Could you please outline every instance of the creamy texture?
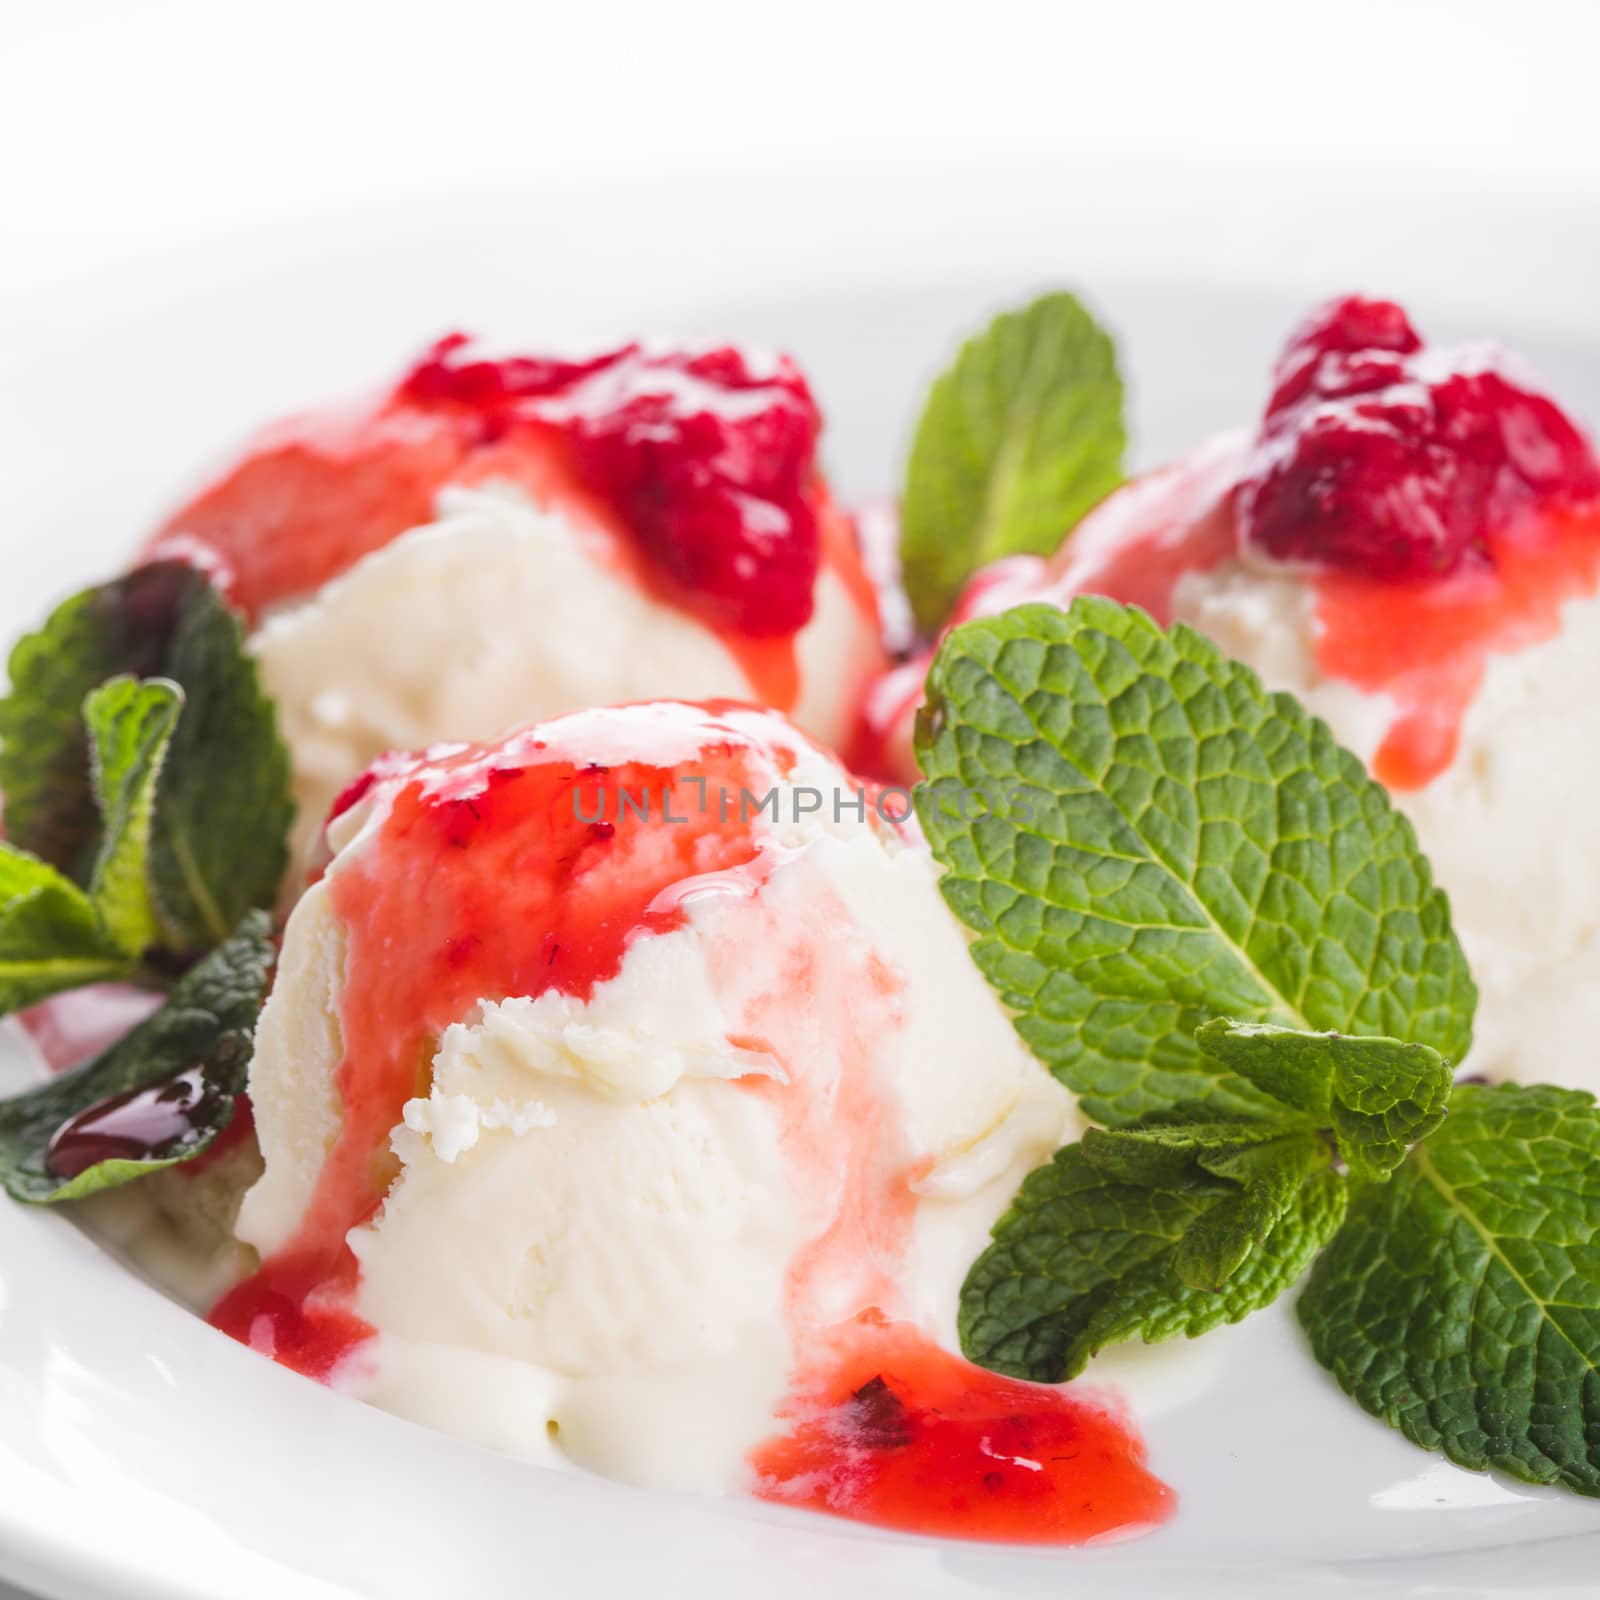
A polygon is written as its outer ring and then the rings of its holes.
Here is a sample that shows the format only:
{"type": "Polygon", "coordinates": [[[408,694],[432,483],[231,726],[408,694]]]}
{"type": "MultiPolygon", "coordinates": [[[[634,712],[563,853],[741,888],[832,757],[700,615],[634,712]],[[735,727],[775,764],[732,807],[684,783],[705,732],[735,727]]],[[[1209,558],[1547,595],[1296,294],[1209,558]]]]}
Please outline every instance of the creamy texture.
{"type": "MultiPolygon", "coordinates": [[[[398,1165],[378,1210],[352,1229],[354,1314],[378,1332],[338,1366],[334,1381],[396,1411],[524,1456],[546,1458],[553,1435],[569,1458],[639,1483],[714,1490],[738,1486],[819,1332],[872,1307],[897,1320],[948,1331],[957,1282],[1024,1174],[1060,1142],[1070,1123],[1069,1098],[1022,1046],[940,899],[931,859],[871,816],[854,816],[855,780],[773,717],[724,711],[780,794],[779,817],[756,813],[749,866],[674,883],[672,924],[635,929],[613,974],[577,992],[487,996],[440,1031],[388,1141],[398,1165]],[[817,811],[793,801],[809,789],[827,797],[817,811]]],[[[338,854],[289,919],[279,977],[261,1024],[250,1086],[267,1170],[242,1207],[238,1233],[270,1259],[300,1237],[343,1123],[338,1074],[347,1043],[341,1003],[352,966],[337,909],[346,875],[380,870],[395,786],[382,784],[331,829],[338,854]]],[[[649,707],[569,721],[577,735],[548,734],[551,747],[609,764],[660,750],[649,707]]],[[[690,724],[672,758],[693,772],[697,741],[717,736],[690,724]]]]}
{"type": "MultiPolygon", "coordinates": [[[[303,862],[337,793],[372,760],[387,750],[420,748],[444,739],[486,740],[522,723],[581,709],[667,696],[763,701],[764,694],[722,637],[687,610],[651,595],[615,558],[615,540],[552,505],[539,508],[510,484],[439,492],[438,519],[365,556],[309,598],[280,607],[258,629],[252,645],[291,753],[297,805],[296,859],[303,862]]],[[[875,619],[829,563],[817,575],[814,615],[795,640],[798,698],[789,712],[800,726],[827,744],[842,744],[851,730],[861,689],[879,661],[875,619]]]]}
{"type": "MultiPolygon", "coordinates": [[[[1443,772],[1421,789],[1394,793],[1451,899],[1453,919],[1481,993],[1468,1071],[1525,1082],[1550,1082],[1600,1091],[1591,1043],[1600,1031],[1600,814],[1592,800],[1600,775],[1600,706],[1592,687],[1600,676],[1600,597],[1568,602],[1556,637],[1512,654],[1493,654],[1463,721],[1456,755],[1443,772]]],[[[1385,695],[1364,693],[1317,668],[1315,594],[1294,576],[1254,572],[1232,561],[1182,577],[1173,594],[1173,613],[1258,670],[1269,687],[1288,690],[1327,722],[1341,742],[1370,764],[1390,725],[1393,708],[1385,695]]]]}

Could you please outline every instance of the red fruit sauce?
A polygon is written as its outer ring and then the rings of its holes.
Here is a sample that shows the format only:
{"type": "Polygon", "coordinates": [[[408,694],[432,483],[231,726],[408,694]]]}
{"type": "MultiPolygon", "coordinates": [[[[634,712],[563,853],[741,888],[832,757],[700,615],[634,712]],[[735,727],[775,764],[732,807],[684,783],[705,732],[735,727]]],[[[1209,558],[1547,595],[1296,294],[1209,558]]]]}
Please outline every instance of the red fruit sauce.
{"type": "MultiPolygon", "coordinates": [[[[699,784],[680,784],[682,773],[705,780],[710,793],[765,790],[777,774],[748,731],[750,717],[769,735],[773,722],[730,707],[725,713],[669,704],[630,713],[582,713],[497,744],[379,763],[389,810],[374,850],[331,879],[334,908],[347,933],[348,955],[340,1008],[345,1054],[334,1078],[345,1116],[296,1237],[212,1309],[213,1324],[288,1364],[322,1377],[371,1332],[349,1309],[357,1270],[345,1236],[374,1213],[398,1169],[388,1141],[408,1099],[425,1092],[438,1036],[486,1000],[556,991],[586,999],[596,983],[615,976],[632,936],[681,924],[681,883],[753,866],[759,843],[750,824],[699,803],[699,784]],[[650,755],[602,765],[592,758],[609,725],[624,719],[629,747],[650,755]],[[662,827],[659,806],[665,792],[682,822],[662,827]],[[651,799],[649,817],[618,801],[623,794],[651,799]]],[[[361,797],[355,785],[342,802],[347,808],[361,797]]]]}
{"type": "Polygon", "coordinates": [[[974,1540],[1074,1544],[1140,1531],[1164,1520],[1177,1505],[1174,1492],[1146,1470],[1144,1449],[1133,1430],[1105,1404],[1074,1390],[1018,1382],[972,1367],[909,1326],[868,1315],[837,1331],[834,1350],[790,1403],[790,1430],[762,1444],[751,1456],[759,1496],[894,1529],[974,1540]]]}
{"type": "Polygon", "coordinates": [[[82,1111],[61,1126],[49,1140],[44,1165],[53,1176],[68,1181],[102,1161],[118,1159],[129,1160],[164,1159],[178,1154],[217,1110],[221,1095],[207,1085],[202,1068],[196,1066],[179,1072],[166,1082],[117,1094],[82,1111]]]}
{"type": "Polygon", "coordinates": [[[1316,596],[1314,656],[1322,674],[1391,699],[1396,711],[1373,761],[1376,777],[1397,791],[1422,788],[1450,766],[1462,723],[1493,654],[1517,652],[1556,636],[1565,604],[1600,590],[1600,465],[1577,426],[1487,348],[1427,349],[1393,303],[1348,298],[1321,309],[1294,335],[1276,370],[1274,393],[1258,436],[1226,435],[1118,491],[1083,520],[1030,591],[1027,572],[979,580],[963,603],[966,614],[987,614],[1027,597],[1065,605],[1076,594],[1094,593],[1143,607],[1165,625],[1173,620],[1174,591],[1185,573],[1212,570],[1244,548],[1295,563],[1316,596]]]}
{"type": "Polygon", "coordinates": [[[1319,308],[1292,335],[1274,373],[1275,386],[1236,502],[1240,539],[1274,557],[1384,579],[1445,577],[1470,565],[1494,566],[1493,534],[1529,511],[1557,512],[1600,495],[1600,467],[1577,427],[1492,345],[1426,348],[1399,306],[1350,296],[1319,308]]]}
{"type": "Polygon", "coordinates": [[[779,911],[758,893],[784,850],[757,809],[741,816],[740,791],[758,796],[792,770],[800,740],[777,717],[736,707],[661,705],[576,714],[492,745],[386,759],[339,806],[382,805],[375,838],[326,880],[348,942],[341,1010],[345,1057],[334,1075],[344,1120],[295,1237],[212,1310],[215,1325],[308,1376],[332,1378],[375,1332],[356,1312],[359,1268],[346,1236],[374,1215],[399,1168],[388,1141],[408,1098],[425,1093],[437,1037],[487,999],[555,990],[581,997],[618,972],[633,937],[679,927],[697,895],[734,892],[750,902],[748,938],[712,942],[708,976],[729,1010],[730,1038],[782,1070],[737,1079],[740,1090],[771,1100],[804,1240],[787,1267],[784,1309],[803,1366],[784,1414],[794,1426],[751,1457],[758,1493],[896,1527],[979,1538],[1073,1542],[1156,1522],[1172,1505],[1172,1494],[1146,1473],[1138,1438],[1109,1410],[1069,1392],[999,1380],[943,1353],[895,1315],[924,1161],[911,1158],[897,1102],[881,1077],[879,1044],[903,1024],[903,979],[888,963],[843,935],[850,914],[823,881],[779,911]],[[678,822],[663,827],[665,795],[678,822]]]}
{"type": "Polygon", "coordinates": [[[824,564],[837,573],[866,616],[875,603],[847,520],[832,507],[814,461],[820,417],[802,375],[785,357],[766,362],[731,348],[668,350],[629,345],[585,361],[468,359],[459,334],[435,345],[393,390],[371,401],[297,416],[264,431],[241,460],[166,521],[144,554],[208,558],[235,603],[248,614],[308,593],[407,530],[433,520],[440,487],[504,481],[568,517],[615,570],[663,600],[691,611],[721,636],[764,701],[786,709],[798,694],[793,638],[812,616],[817,574],[824,564]]]}

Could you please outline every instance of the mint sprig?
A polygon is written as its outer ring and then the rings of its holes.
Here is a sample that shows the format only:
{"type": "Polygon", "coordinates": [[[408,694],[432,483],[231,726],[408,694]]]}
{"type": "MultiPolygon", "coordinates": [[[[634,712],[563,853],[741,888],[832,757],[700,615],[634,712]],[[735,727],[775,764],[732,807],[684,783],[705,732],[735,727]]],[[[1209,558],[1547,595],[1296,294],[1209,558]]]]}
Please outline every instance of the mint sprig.
{"type": "Polygon", "coordinates": [[[118,676],[166,680],[182,691],[182,710],[155,775],[157,787],[136,827],[153,921],[149,943],[183,959],[217,946],[250,909],[271,905],[287,861],[287,831],[292,818],[287,753],[277,733],[274,708],[263,692],[238,619],[205,574],[180,562],[159,562],[70,598],[11,652],[11,691],[0,703],[0,792],[4,793],[7,840],[95,896],[95,873],[104,871],[109,812],[92,770],[86,700],[101,685],[118,676]]]}
{"type": "Polygon", "coordinates": [[[1297,1309],[1317,1358],[1357,1402],[1417,1443],[1469,1468],[1496,1468],[1520,1479],[1600,1496],[1600,1111],[1587,1093],[1550,1087],[1461,1087],[1455,1093],[1448,1119],[1385,1183],[1356,1186],[1347,1223],[1317,1262],[1297,1309]]]}
{"type": "Polygon", "coordinates": [[[1111,339],[1073,295],[1055,292],[994,320],[986,330],[963,345],[954,363],[934,382],[913,440],[902,501],[901,567],[915,617],[928,630],[942,622],[963,584],[978,568],[1004,555],[1052,552],[1080,517],[1121,482],[1125,437],[1122,388],[1111,339]]]}
{"type": "Polygon", "coordinates": [[[99,844],[86,891],[58,869],[8,844],[0,844],[0,1012],[14,1010],[66,989],[134,976],[156,933],[156,917],[147,873],[156,784],[183,705],[182,691],[168,681],[115,678],[89,695],[84,710],[91,789],[100,821],[99,844]]]}
{"type": "Polygon", "coordinates": [[[1458,1463],[1600,1496],[1600,1114],[1591,1095],[1548,1087],[1452,1088],[1450,1066],[1469,1044],[1475,992],[1440,893],[1405,821],[1323,726],[1190,631],[1096,599],[1078,599],[1065,614],[1034,606],[955,630],[936,659],[918,742],[928,779],[915,798],[952,906],[975,934],[973,952],[1036,1051],[1110,1128],[1092,1130],[1029,1177],[963,1286],[959,1328],[969,1357],[1007,1373],[1056,1382],[1117,1339],[1196,1335],[1268,1303],[1316,1260],[1298,1310],[1317,1357],[1365,1408],[1458,1463]]]}
{"type": "Polygon", "coordinates": [[[1399,1140],[1402,1128],[1437,1128],[1449,1090],[1448,1069],[1434,1051],[1385,1039],[1347,1039],[1215,1019],[1198,1030],[1203,1050],[1225,1056],[1265,1097],[1261,1113],[1249,1119],[1215,1115],[1204,1107],[1153,1114],[1131,1128],[1092,1129],[1030,1177],[963,1285],[959,1327],[968,1358],[1011,1374],[1050,1382],[1072,1377],[1104,1345],[1137,1336],[1151,1343],[1180,1333],[1192,1337],[1261,1308],[1296,1281],[1337,1228],[1345,1212],[1345,1178],[1335,1158],[1378,1179],[1387,1150],[1360,1121],[1353,1139],[1346,1126],[1352,1107],[1410,1107],[1419,1081],[1428,1084],[1427,1113],[1382,1121],[1387,1140],[1399,1140]]]}
{"type": "Polygon", "coordinates": [[[53,1203],[78,1198],[194,1157],[207,1148],[232,1117],[236,1095],[244,1088],[255,1022],[272,972],[274,952],[268,915],[259,911],[248,916],[237,932],[179,980],[162,1009],[94,1060],[31,1091],[0,1102],[0,1183],[14,1198],[31,1203],[53,1203]],[[184,1091],[185,1108],[170,1139],[140,1154],[113,1155],[66,1174],[52,1169],[51,1142],[75,1119],[119,1097],[171,1085],[184,1091]],[[191,1074],[191,1081],[178,1085],[179,1074],[191,1074]]]}
{"type": "Polygon", "coordinates": [[[1274,1103],[1250,1078],[1195,1043],[1196,1025],[1218,1015],[1312,1032],[1381,1035],[1428,1046],[1453,1063],[1465,1055],[1476,994],[1447,909],[1409,823],[1321,723],[1184,625],[1165,632],[1142,612],[1086,596],[1064,611],[1031,605],[956,628],[936,656],[915,741],[926,780],[916,791],[917,816],[941,864],[946,902],[974,934],[973,955],[1015,1017],[1019,1034],[1097,1119],[1116,1126],[1177,1105],[1203,1103],[1219,1114],[1261,1116],[1274,1103]]]}

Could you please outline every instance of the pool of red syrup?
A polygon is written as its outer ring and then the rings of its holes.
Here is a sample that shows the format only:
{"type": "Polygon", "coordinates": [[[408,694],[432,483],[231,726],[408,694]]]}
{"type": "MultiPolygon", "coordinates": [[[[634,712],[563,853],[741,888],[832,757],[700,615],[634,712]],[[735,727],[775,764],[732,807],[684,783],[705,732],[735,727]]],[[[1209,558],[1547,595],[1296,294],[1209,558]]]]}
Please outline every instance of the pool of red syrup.
{"type": "Polygon", "coordinates": [[[759,1497],[907,1532],[992,1542],[1079,1544],[1141,1530],[1162,1522],[1175,1509],[1176,1495],[1146,1468],[1144,1446],[1134,1430],[1104,1402],[1070,1388],[1027,1384],[978,1369],[948,1353],[911,1325],[867,1315],[837,1332],[829,1350],[789,1403],[789,1427],[754,1450],[751,1464],[759,1497]]]}
{"type": "Polygon", "coordinates": [[[211,1310],[215,1326],[313,1377],[323,1377],[372,1332],[352,1311],[358,1271],[346,1235],[373,1215],[398,1168],[388,1142],[408,1099],[428,1092],[431,1058],[441,1033],[486,1000],[556,991],[585,999],[597,983],[615,976],[632,937],[681,925],[684,882],[757,870],[759,837],[749,821],[715,803],[719,793],[763,792],[779,774],[774,757],[741,730],[741,719],[755,719],[769,738],[777,723],[730,707],[725,721],[696,707],[659,706],[568,717],[505,744],[476,747],[446,758],[383,763],[389,813],[373,849],[329,879],[335,912],[347,931],[348,951],[341,1010],[345,1055],[334,1076],[344,1120],[295,1237],[211,1310]],[[619,723],[632,751],[652,736],[662,752],[612,761],[595,758],[619,723]],[[663,794],[681,822],[661,825],[663,794]],[[619,798],[649,796],[648,816],[619,798]]]}

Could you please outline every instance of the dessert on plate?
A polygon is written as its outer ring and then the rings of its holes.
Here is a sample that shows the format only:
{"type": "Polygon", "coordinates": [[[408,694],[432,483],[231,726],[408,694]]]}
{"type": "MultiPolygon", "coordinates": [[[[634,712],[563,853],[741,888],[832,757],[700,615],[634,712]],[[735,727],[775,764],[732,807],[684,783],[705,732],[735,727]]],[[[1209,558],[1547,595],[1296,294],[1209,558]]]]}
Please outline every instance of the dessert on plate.
{"type": "Polygon", "coordinates": [[[1600,465],[1578,424],[1496,347],[1427,345],[1393,303],[1349,297],[1316,310],[1288,340],[1260,423],[1124,483],[1122,393],[1110,338],[1074,297],[1057,293],[995,320],[935,383],[910,456],[898,553],[906,592],[881,598],[814,461],[819,412],[791,362],[636,344],[585,360],[477,359],[446,338],[389,391],[271,428],[148,539],[132,571],[71,598],[16,648],[0,717],[0,1004],[37,1044],[39,1079],[0,1102],[0,1184],[26,1204],[66,1207],[241,1345],[345,1393],[514,1456],[661,1488],[737,1493],[924,1534],[1070,1545],[1152,1531],[1180,1504],[1140,1436],[1161,1372],[1101,1352],[1169,1340],[1163,1403],[1182,1403],[1194,1341],[1291,1293],[1313,1357],[1364,1408],[1456,1465],[1599,1496],[1600,1116],[1586,1082],[1600,849],[1582,785],[1600,573],[1600,465]],[[910,614],[921,631],[890,666],[879,619],[910,614]]]}
{"type": "MultiPolygon", "coordinates": [[[[1600,1085],[1586,1046],[1600,1023],[1600,825],[1587,802],[1582,752],[1600,745],[1600,704],[1587,688],[1600,661],[1600,466],[1584,433],[1516,360],[1491,344],[1428,345],[1394,303],[1348,296],[1317,309],[1292,333],[1278,361],[1261,421],[1215,438],[1110,494],[1051,554],[1007,557],[973,576],[951,620],[996,614],[1024,600],[1066,605],[1076,595],[1099,594],[1143,608],[1163,624],[1184,621],[1257,670],[1269,688],[1289,690],[1371,768],[1412,822],[1444,888],[1482,996],[1468,1071],[1491,1078],[1600,1085]]],[[[929,656],[892,669],[871,691],[872,766],[902,782],[914,778],[911,732],[929,656]]]]}
{"type": "Polygon", "coordinates": [[[880,664],[876,602],[847,518],[833,503],[815,457],[821,418],[805,379],[790,360],[724,346],[683,348],[631,345],[583,358],[474,358],[463,336],[440,341],[392,387],[270,425],[161,524],[142,554],[200,560],[254,627],[251,644],[292,756],[302,842],[314,832],[337,793],[377,755],[446,739],[487,738],[534,719],[592,706],[665,696],[745,699],[783,711],[829,745],[846,739],[861,686],[880,664]]]}

